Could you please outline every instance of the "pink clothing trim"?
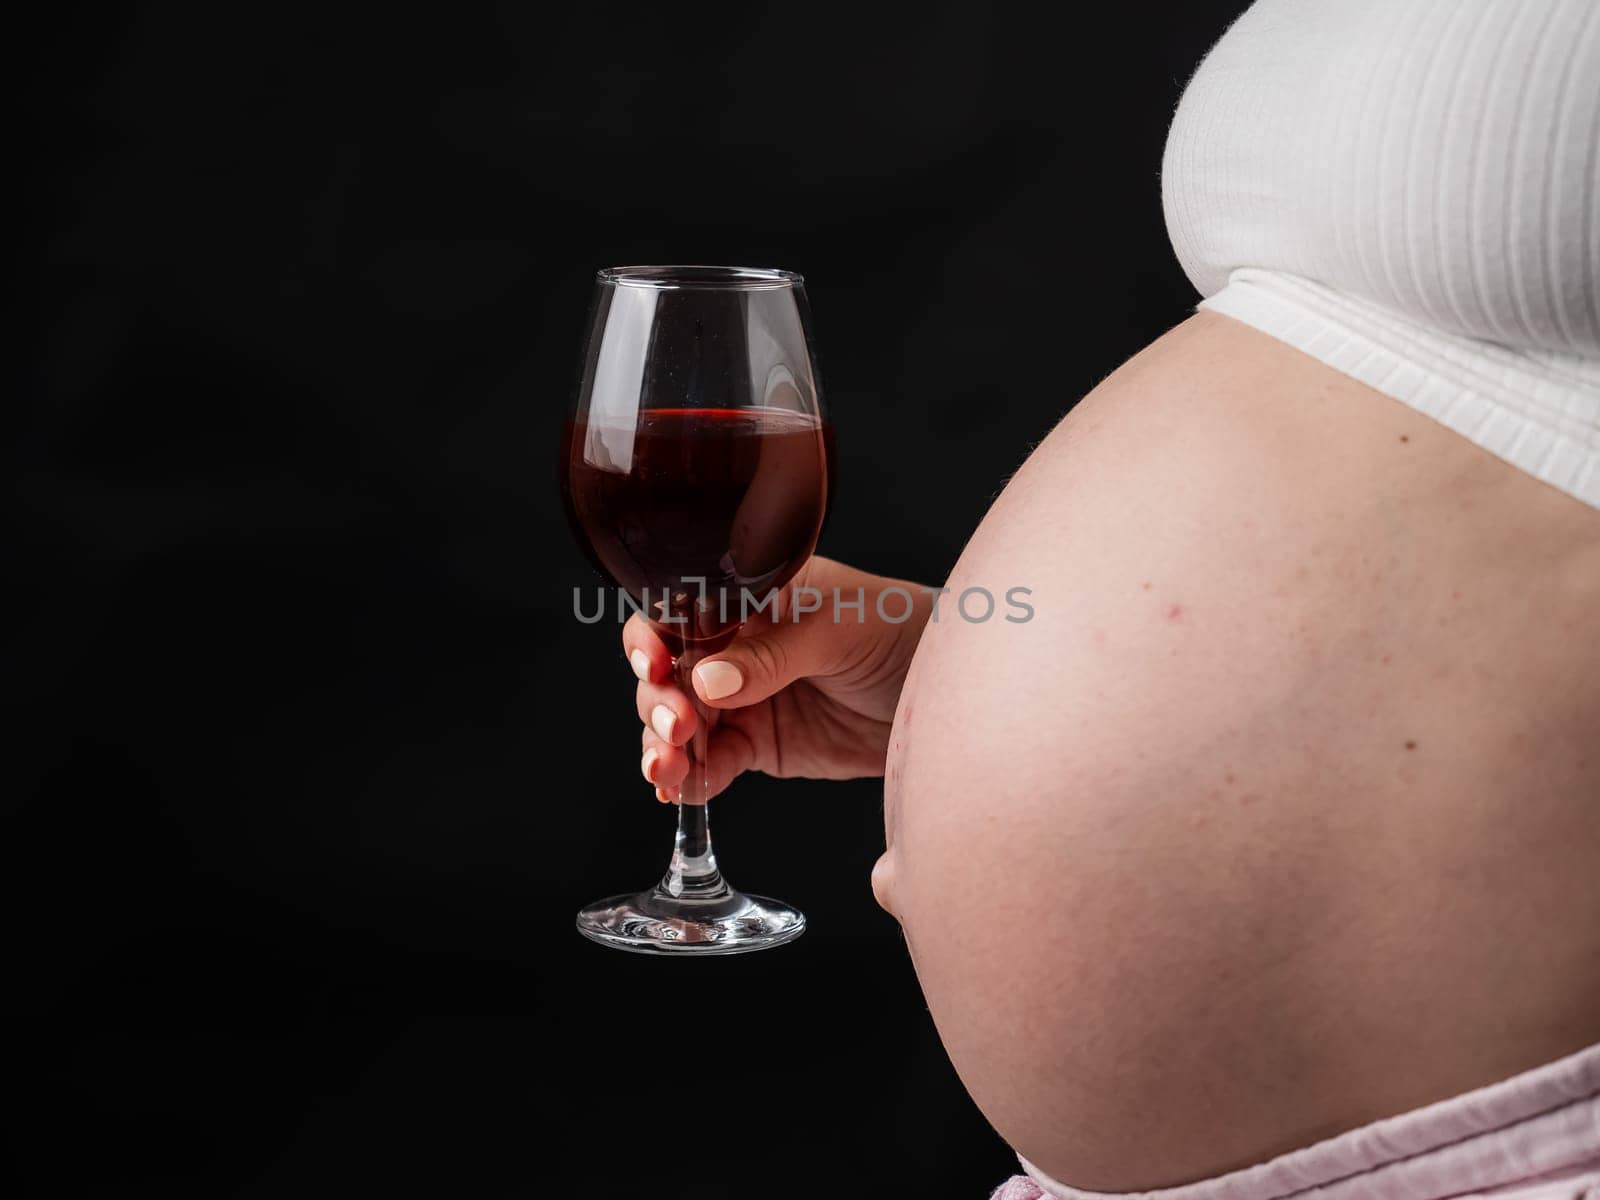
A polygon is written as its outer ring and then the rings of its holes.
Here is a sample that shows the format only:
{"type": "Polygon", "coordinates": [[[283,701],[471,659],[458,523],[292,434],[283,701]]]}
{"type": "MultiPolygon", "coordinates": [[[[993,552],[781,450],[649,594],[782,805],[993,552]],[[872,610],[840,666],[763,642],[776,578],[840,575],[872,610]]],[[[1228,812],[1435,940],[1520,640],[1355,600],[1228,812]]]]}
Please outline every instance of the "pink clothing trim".
{"type": "Polygon", "coordinates": [[[1257,1165],[1203,1181],[1138,1193],[1089,1192],[1058,1183],[1022,1159],[1025,1175],[1012,1178],[993,1193],[992,1200],[1444,1200],[1482,1196],[1494,1200],[1600,1200],[1600,1044],[1500,1082],[1347,1132],[1257,1165]]]}

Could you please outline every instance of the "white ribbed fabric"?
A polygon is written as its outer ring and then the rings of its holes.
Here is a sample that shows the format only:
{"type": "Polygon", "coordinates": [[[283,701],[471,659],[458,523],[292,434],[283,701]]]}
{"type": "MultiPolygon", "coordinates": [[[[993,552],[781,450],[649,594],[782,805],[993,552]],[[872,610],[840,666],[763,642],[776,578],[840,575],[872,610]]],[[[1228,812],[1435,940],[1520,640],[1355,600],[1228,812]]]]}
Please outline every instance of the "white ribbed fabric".
{"type": "Polygon", "coordinates": [[[1600,0],[1258,0],[1213,48],[1188,86],[1169,134],[1161,180],[1168,229],[1180,262],[1210,308],[1247,322],[1440,421],[1496,455],[1589,503],[1600,507],[1600,0]]]}
{"type": "Polygon", "coordinates": [[[1494,1084],[1363,1126],[1262,1163],[1199,1182],[1137,1193],[1097,1193],[1066,1186],[1021,1159],[1026,1176],[1037,1186],[1032,1198],[1017,1190],[1018,1200],[1139,1200],[1471,1200],[1492,1196],[1499,1200],[1600,1200],[1600,1044],[1494,1084]]]}

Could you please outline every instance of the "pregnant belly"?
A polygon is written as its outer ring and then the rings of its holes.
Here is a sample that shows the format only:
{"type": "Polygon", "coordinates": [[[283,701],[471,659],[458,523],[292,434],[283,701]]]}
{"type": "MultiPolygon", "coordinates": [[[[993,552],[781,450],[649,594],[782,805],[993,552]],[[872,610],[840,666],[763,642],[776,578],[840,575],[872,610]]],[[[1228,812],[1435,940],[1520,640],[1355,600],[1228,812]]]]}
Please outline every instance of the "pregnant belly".
{"type": "Polygon", "coordinates": [[[876,881],[901,922],[930,1007],[953,1062],[984,1113],[1020,1153],[1060,1180],[1092,1190],[1150,1189],[1215,1174],[1519,1071],[1600,1039],[1600,746],[1600,514],[1519,474],[1409,410],[1234,322],[1202,313],[1134,359],[1081,403],[1017,474],[972,540],[948,584],[954,590],[921,644],[897,714],[886,791],[889,846],[876,881]],[[954,591],[1030,587],[1031,621],[968,623],[953,608],[954,591]]]}

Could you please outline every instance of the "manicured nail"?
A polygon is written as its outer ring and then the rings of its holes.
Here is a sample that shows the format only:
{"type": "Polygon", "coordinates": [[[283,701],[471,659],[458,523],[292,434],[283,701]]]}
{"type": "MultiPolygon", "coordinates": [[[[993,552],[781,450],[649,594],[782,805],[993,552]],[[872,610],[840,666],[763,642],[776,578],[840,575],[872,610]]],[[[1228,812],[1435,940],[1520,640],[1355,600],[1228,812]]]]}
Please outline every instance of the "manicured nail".
{"type": "Polygon", "coordinates": [[[664,741],[672,742],[674,730],[677,723],[677,717],[673,710],[664,705],[656,705],[652,711],[651,716],[651,725],[654,730],[664,741]]]}
{"type": "Polygon", "coordinates": [[[630,663],[637,677],[642,681],[648,682],[650,677],[650,660],[643,650],[634,649],[629,656],[630,663]]]}
{"type": "Polygon", "coordinates": [[[659,803],[665,804],[670,802],[671,798],[666,789],[657,787],[656,792],[656,796],[659,803]]]}
{"type": "Polygon", "coordinates": [[[704,662],[694,668],[694,673],[699,679],[707,699],[716,700],[728,697],[738,692],[743,686],[744,681],[741,673],[735,665],[722,661],[704,662]]]}
{"type": "Polygon", "coordinates": [[[647,782],[656,783],[651,774],[660,755],[658,749],[652,748],[644,753],[641,762],[641,772],[647,782]]]}

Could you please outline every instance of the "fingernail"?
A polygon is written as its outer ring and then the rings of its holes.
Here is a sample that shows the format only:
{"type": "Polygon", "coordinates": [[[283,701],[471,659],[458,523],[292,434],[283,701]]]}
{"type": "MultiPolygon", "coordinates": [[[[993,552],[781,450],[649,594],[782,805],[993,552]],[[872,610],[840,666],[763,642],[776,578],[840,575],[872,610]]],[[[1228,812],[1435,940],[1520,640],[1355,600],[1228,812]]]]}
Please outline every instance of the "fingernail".
{"type": "Polygon", "coordinates": [[[670,802],[671,798],[669,793],[663,788],[656,788],[656,797],[659,803],[665,804],[670,802]]]}
{"type": "Polygon", "coordinates": [[[700,681],[706,698],[712,700],[722,699],[737,693],[743,686],[743,677],[738,668],[730,663],[722,661],[715,661],[699,664],[693,671],[700,681]]]}
{"type": "Polygon", "coordinates": [[[659,757],[659,750],[652,748],[644,753],[641,762],[641,773],[648,782],[654,783],[652,772],[659,757]]]}
{"type": "Polygon", "coordinates": [[[650,677],[650,664],[648,656],[641,649],[635,649],[629,656],[630,663],[637,677],[642,681],[648,682],[650,677]]]}
{"type": "Polygon", "coordinates": [[[677,716],[670,708],[664,705],[656,705],[652,711],[651,716],[651,725],[655,732],[665,741],[672,742],[674,730],[677,723],[677,716]]]}

